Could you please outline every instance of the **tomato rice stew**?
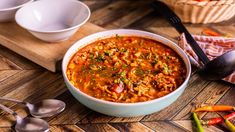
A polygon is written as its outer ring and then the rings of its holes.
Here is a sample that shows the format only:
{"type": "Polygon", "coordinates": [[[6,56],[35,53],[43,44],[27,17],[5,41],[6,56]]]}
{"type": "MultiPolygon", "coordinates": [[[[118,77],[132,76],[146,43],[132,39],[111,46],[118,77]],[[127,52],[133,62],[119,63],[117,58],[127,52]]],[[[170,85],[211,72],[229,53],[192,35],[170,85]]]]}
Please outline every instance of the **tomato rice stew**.
{"type": "Polygon", "coordinates": [[[142,102],[155,99],[166,95],[177,89],[184,81],[186,77],[186,67],[181,57],[173,50],[169,47],[154,40],[142,37],[134,36],[121,36],[117,35],[114,37],[98,40],[78,50],[69,62],[66,73],[69,80],[74,86],[90,96],[100,99],[113,102],[128,103],[142,102]]]}

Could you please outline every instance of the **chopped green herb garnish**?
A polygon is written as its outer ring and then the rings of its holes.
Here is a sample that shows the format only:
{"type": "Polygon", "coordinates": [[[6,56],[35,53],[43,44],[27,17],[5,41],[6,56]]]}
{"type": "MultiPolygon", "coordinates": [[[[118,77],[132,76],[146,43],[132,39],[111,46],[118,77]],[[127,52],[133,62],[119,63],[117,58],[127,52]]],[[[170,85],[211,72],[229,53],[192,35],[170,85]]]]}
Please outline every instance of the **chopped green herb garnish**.
{"type": "Polygon", "coordinates": [[[120,74],[121,77],[125,77],[127,72],[126,71],[122,71],[120,74]]]}
{"type": "Polygon", "coordinates": [[[113,55],[113,52],[115,51],[111,50],[108,50],[103,53],[107,56],[109,56],[113,55]]]}
{"type": "Polygon", "coordinates": [[[154,59],[151,63],[152,66],[156,66],[154,65],[157,64],[157,61],[155,60],[154,59]]]}
{"type": "Polygon", "coordinates": [[[91,82],[96,82],[96,79],[95,78],[91,78],[91,82]]]}
{"type": "Polygon", "coordinates": [[[89,59],[94,59],[94,54],[90,53],[89,57],[91,58],[89,59]]]}
{"type": "Polygon", "coordinates": [[[168,74],[172,72],[172,71],[168,66],[167,64],[163,63],[163,73],[164,73],[168,74]]]}
{"type": "Polygon", "coordinates": [[[144,73],[145,72],[141,69],[136,69],[134,73],[138,76],[142,76],[144,73]]]}
{"type": "Polygon", "coordinates": [[[158,70],[154,70],[153,72],[152,70],[152,75],[154,75],[154,76],[158,74],[160,71],[158,70]]]}
{"type": "Polygon", "coordinates": [[[106,70],[107,68],[107,66],[103,66],[102,69],[102,70],[106,70]]]}
{"type": "Polygon", "coordinates": [[[122,68],[126,68],[128,65],[127,64],[123,64],[122,67],[122,68]]]}
{"type": "Polygon", "coordinates": [[[96,60],[96,61],[100,62],[104,62],[105,59],[101,56],[99,56],[95,58],[96,60]]]}
{"type": "Polygon", "coordinates": [[[120,48],[121,53],[122,52],[126,52],[128,50],[126,49],[122,47],[123,48],[120,48]]]}
{"type": "Polygon", "coordinates": [[[117,33],[116,35],[116,39],[122,39],[123,37],[118,35],[117,33]]]}
{"type": "Polygon", "coordinates": [[[112,70],[113,71],[117,70],[117,68],[113,67],[112,70]]]}
{"type": "Polygon", "coordinates": [[[98,70],[103,70],[102,66],[98,65],[98,70]]]}

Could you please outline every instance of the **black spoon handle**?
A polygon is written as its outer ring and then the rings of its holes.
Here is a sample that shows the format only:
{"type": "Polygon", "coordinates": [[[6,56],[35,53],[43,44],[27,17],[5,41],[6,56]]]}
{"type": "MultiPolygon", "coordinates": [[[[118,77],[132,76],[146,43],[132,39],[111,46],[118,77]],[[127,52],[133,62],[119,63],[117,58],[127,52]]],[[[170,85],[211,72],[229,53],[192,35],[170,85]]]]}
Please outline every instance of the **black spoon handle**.
{"type": "Polygon", "coordinates": [[[203,64],[207,64],[210,61],[206,55],[188,31],[182,23],[180,19],[167,5],[162,2],[158,1],[154,1],[156,2],[153,2],[152,6],[162,14],[168,21],[180,34],[184,33],[188,43],[189,43],[192,48],[199,58],[203,63],[203,64]]]}

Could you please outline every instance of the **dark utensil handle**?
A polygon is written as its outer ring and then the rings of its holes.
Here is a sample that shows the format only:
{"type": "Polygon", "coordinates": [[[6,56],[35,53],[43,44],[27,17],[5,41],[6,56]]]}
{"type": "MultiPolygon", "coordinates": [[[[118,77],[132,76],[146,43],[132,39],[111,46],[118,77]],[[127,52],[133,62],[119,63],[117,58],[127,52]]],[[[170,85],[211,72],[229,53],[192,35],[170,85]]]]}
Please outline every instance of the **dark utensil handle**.
{"type": "Polygon", "coordinates": [[[188,43],[189,43],[192,48],[199,58],[203,63],[203,64],[207,64],[210,60],[209,59],[204,52],[200,47],[193,37],[192,36],[187,30],[182,23],[179,23],[178,25],[179,27],[177,31],[182,34],[183,33],[184,33],[188,43]]]}
{"type": "Polygon", "coordinates": [[[156,2],[153,2],[152,6],[162,14],[168,21],[180,34],[184,33],[187,40],[187,41],[190,45],[201,61],[205,64],[206,64],[210,61],[206,55],[203,51],[198,44],[191,35],[182,23],[180,19],[167,5],[162,2],[158,1],[154,1],[156,2]]]}

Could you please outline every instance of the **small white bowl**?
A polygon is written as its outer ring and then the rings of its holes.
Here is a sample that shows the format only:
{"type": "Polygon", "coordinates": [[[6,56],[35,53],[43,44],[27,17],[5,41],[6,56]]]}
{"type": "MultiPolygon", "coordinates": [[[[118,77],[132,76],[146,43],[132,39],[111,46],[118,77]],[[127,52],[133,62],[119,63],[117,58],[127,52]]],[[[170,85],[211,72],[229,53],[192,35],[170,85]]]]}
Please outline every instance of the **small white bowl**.
{"type": "Polygon", "coordinates": [[[6,22],[13,21],[15,17],[15,14],[18,9],[22,7],[26,4],[33,1],[34,0],[1,0],[0,5],[0,22],[6,22]]]}
{"type": "Polygon", "coordinates": [[[161,110],[173,103],[182,94],[186,87],[188,83],[191,73],[191,67],[189,59],[185,52],[176,44],[168,39],[158,35],[144,31],[136,30],[122,29],[117,30],[112,30],[96,33],[88,36],[76,42],[73,46],[69,48],[65,55],[63,59],[62,66],[62,71],[65,83],[69,90],[76,99],[89,108],[95,111],[108,115],[120,117],[131,117],[145,115],[153,113],[161,110]],[[171,48],[180,55],[184,62],[186,66],[187,71],[185,80],[176,90],[169,94],[165,96],[152,100],[144,102],[130,103],[119,103],[102,100],[93,97],[84,93],[74,86],[68,79],[66,74],[67,66],[71,58],[78,50],[87,45],[91,43],[100,39],[108,38],[117,36],[116,34],[123,36],[138,36],[152,39],[157,41],[171,48]]]}
{"type": "Polygon", "coordinates": [[[15,17],[17,24],[26,29],[36,37],[42,40],[49,42],[56,42],[66,40],[76,32],[79,28],[81,26],[85,23],[86,23],[90,16],[90,10],[87,5],[83,3],[76,0],[41,0],[29,4],[18,10],[15,17]]]}

